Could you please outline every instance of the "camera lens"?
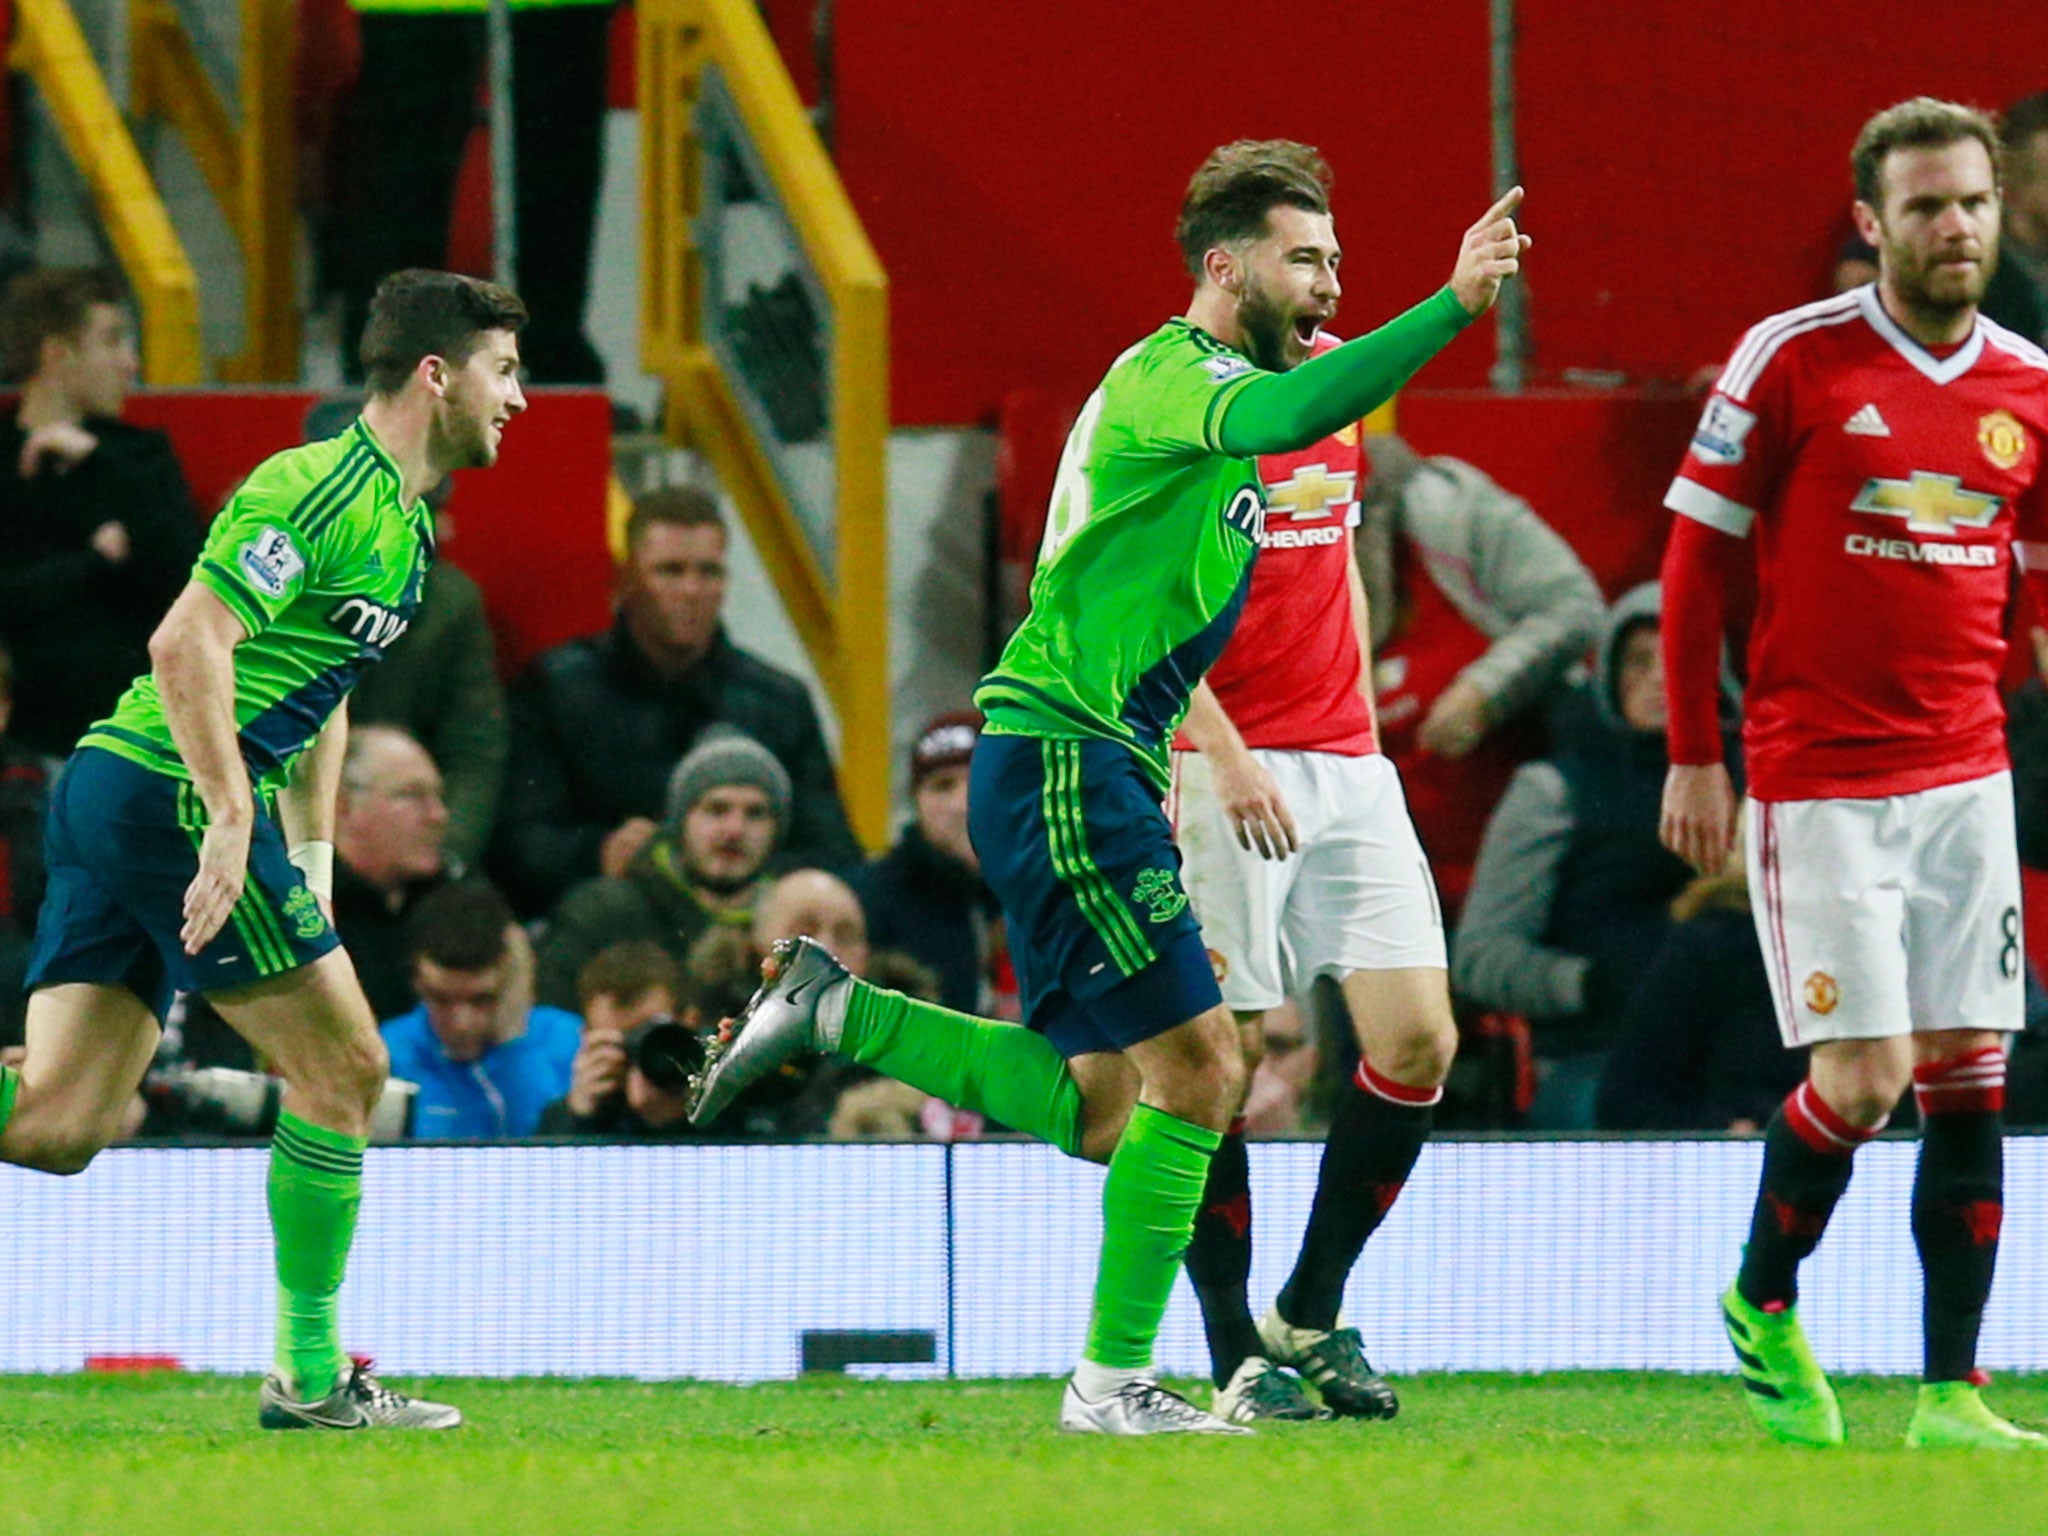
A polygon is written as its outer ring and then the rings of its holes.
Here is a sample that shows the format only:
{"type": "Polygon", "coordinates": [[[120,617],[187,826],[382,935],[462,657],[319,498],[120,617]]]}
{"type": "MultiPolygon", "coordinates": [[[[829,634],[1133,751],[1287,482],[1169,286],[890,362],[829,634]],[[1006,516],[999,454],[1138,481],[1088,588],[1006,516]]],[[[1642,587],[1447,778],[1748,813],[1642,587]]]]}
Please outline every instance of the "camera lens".
{"type": "Polygon", "coordinates": [[[643,1022],[627,1036],[625,1043],[629,1060],[653,1086],[666,1092],[679,1093],[687,1089],[690,1078],[701,1068],[704,1058],[703,1046],[695,1032],[672,1018],[660,1017],[643,1022]]]}

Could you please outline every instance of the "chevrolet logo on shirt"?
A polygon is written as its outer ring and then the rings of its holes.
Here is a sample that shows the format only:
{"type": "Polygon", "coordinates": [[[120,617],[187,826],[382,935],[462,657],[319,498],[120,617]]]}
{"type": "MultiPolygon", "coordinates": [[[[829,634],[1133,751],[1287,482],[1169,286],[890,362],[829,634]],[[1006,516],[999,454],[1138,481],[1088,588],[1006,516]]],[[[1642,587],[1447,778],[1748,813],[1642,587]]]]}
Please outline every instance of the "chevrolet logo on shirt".
{"type": "Polygon", "coordinates": [[[2003,507],[2003,498],[1964,489],[1959,477],[1914,470],[1908,480],[1877,478],[1868,480],[1851,504],[1851,510],[1904,518],[1909,531],[1954,535],[1958,528],[1987,528],[2003,507]]]}
{"type": "Polygon", "coordinates": [[[1340,471],[1332,474],[1323,463],[1299,466],[1287,480],[1267,487],[1268,512],[1286,511],[1295,520],[1305,520],[1348,505],[1355,499],[1357,475],[1354,471],[1340,471]]]}

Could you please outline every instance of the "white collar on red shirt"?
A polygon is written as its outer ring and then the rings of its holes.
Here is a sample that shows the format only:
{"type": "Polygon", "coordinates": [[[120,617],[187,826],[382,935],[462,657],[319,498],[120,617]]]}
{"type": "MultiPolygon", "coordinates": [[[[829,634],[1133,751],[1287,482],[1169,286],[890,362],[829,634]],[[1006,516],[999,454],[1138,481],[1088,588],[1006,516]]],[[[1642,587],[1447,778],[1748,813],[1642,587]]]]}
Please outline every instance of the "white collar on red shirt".
{"type": "Polygon", "coordinates": [[[1980,358],[1984,345],[1984,331],[1981,316],[1974,319],[1970,337],[1947,357],[1937,358],[1907,333],[1886,313],[1878,297],[1874,283],[1855,290],[1858,306],[1867,321],[1901,356],[1935,384],[1944,385],[1966,374],[1980,358]]]}

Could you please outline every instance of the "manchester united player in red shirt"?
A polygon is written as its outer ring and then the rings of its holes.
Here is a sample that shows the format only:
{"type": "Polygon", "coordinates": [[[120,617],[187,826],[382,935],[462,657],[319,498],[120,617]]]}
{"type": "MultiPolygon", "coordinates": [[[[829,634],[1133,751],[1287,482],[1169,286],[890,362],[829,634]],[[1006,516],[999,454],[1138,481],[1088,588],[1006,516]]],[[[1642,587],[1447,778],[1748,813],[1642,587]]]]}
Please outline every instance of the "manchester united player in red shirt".
{"type": "Polygon", "coordinates": [[[1879,1131],[1910,1082],[1923,1131],[1910,1220],[1925,1272],[1924,1373],[1907,1445],[2048,1448],[1983,1405],[1974,1358],[2002,1217],[2002,1113],[2006,1038],[2023,1022],[2016,846],[1999,696],[2013,548],[2033,571],[2048,565],[2048,355],[1976,312],[1998,250],[1998,145],[1991,122],[1967,108],[1919,97],[1866,123],[1853,151],[1858,229],[1880,254],[1877,283],[1767,320],[1747,333],[1719,379],[1667,502],[1676,518],[1663,569],[1671,763],[1662,812],[1665,843],[1704,871],[1730,851],[1736,809],[1715,726],[1715,687],[1727,581],[1752,540],[1760,596],[1749,644],[1744,831],[1757,925],[1787,1046],[1811,1048],[1809,1075],[1772,1119],[1749,1241],[1722,1308],[1752,1410],[1778,1439],[1828,1445],[1844,1439],[1840,1407],[1797,1322],[1795,1277],[1848,1183],[1855,1149],[1879,1131]]]}
{"type": "MultiPolygon", "coordinates": [[[[1358,1030],[1363,1061],[1335,1110],[1300,1258],[1271,1309],[1254,1324],[1246,1292],[1251,1250],[1248,1165],[1240,1119],[1213,1158],[1186,1265],[1203,1311],[1217,1390],[1214,1412],[1235,1422],[1322,1417],[1287,1366],[1315,1385],[1328,1411],[1347,1416],[1393,1417],[1398,1399],[1367,1361],[1357,1329],[1338,1327],[1343,1287],[1369,1236],[1387,1213],[1423,1146],[1456,1048],[1440,904],[1393,765],[1380,751],[1370,700],[1369,621],[1350,537],[1368,467],[1355,423],[1306,449],[1259,460],[1269,503],[1259,559],[1239,626],[1190,708],[1175,760],[1174,817],[1185,882],[1227,1002],[1237,1016],[1249,1068],[1262,1055],[1262,1017],[1321,975],[1337,977],[1358,1030]]],[[[1318,328],[1336,312],[1339,251],[1333,239],[1288,253],[1310,280],[1296,296],[1238,293],[1247,336],[1291,354],[1270,366],[1289,366],[1338,343],[1318,328]]]]}

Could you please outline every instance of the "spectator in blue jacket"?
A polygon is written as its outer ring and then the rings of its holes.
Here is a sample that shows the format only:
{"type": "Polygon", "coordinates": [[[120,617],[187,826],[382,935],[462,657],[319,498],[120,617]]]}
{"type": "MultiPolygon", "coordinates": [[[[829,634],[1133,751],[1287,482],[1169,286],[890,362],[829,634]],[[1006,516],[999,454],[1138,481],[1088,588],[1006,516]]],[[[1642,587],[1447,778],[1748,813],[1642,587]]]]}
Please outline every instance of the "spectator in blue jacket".
{"type": "Polygon", "coordinates": [[[567,1093],[582,1020],[565,1010],[532,1004],[532,955],[507,903],[494,889],[478,883],[445,886],[421,901],[410,926],[413,979],[420,1006],[380,1027],[391,1056],[391,1076],[418,1084],[410,1134],[423,1138],[484,1139],[525,1137],[534,1133],[543,1107],[567,1093]]]}

